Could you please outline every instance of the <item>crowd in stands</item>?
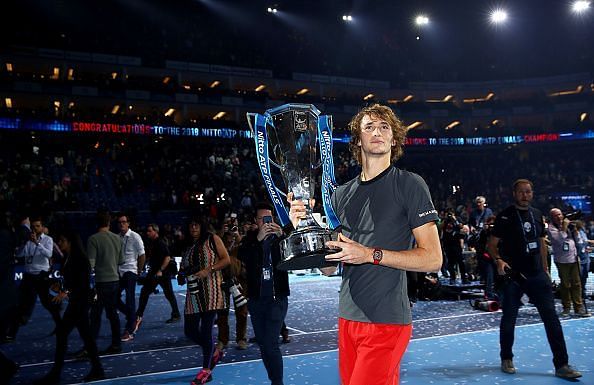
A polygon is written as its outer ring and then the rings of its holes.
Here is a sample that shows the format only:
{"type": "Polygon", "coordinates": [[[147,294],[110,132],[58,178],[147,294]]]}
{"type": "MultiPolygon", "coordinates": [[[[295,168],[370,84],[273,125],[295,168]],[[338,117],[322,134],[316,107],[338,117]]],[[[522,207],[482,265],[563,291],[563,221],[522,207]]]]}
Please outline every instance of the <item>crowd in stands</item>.
{"type": "MultiPolygon", "coordinates": [[[[164,210],[183,210],[196,209],[207,213],[218,223],[230,212],[245,213],[256,201],[267,197],[255,159],[255,151],[251,140],[157,138],[85,135],[77,137],[51,133],[28,134],[4,132],[0,145],[5,156],[0,160],[0,199],[8,207],[31,208],[52,211],[93,211],[101,207],[117,210],[149,211],[153,217],[164,210]]],[[[594,170],[594,160],[588,155],[588,144],[571,144],[571,156],[558,156],[559,152],[570,149],[557,143],[553,145],[545,144],[463,150],[446,148],[408,148],[397,166],[418,173],[427,181],[438,210],[454,209],[461,216],[468,215],[474,196],[481,195],[488,197],[490,207],[496,212],[509,203],[509,184],[517,178],[526,177],[534,181],[537,190],[536,205],[544,210],[560,204],[553,199],[560,193],[574,193],[591,194],[594,189],[594,176],[586,170],[594,170]]],[[[344,144],[337,143],[334,150],[336,177],[339,185],[359,174],[359,167],[344,144]]]]}

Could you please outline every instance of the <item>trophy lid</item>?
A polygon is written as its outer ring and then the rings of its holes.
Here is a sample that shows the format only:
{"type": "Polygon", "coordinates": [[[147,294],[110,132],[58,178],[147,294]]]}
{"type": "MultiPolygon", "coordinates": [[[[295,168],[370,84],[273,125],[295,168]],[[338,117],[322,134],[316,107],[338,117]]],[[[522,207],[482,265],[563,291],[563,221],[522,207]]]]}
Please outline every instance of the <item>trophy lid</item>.
{"type": "Polygon", "coordinates": [[[315,115],[316,117],[320,115],[321,111],[311,104],[288,103],[290,104],[286,104],[270,109],[266,110],[266,114],[272,116],[280,114],[289,111],[299,110],[304,111],[308,111],[315,115]]]}

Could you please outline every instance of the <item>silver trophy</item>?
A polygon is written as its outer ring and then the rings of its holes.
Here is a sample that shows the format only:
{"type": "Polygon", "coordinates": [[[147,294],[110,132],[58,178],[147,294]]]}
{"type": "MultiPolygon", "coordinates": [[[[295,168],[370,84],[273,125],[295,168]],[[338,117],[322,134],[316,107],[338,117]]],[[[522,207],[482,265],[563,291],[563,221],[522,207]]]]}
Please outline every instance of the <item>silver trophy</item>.
{"type": "Polygon", "coordinates": [[[295,270],[329,266],[335,264],[326,262],[325,255],[338,251],[325,246],[326,241],[331,240],[332,231],[320,226],[313,217],[309,199],[314,198],[317,178],[322,170],[322,198],[330,228],[334,229],[339,225],[330,203],[330,194],[336,186],[334,180],[332,154],[331,116],[320,116],[320,112],[315,106],[308,104],[287,104],[267,111],[264,115],[248,113],[248,120],[254,135],[259,166],[267,189],[274,205],[280,221],[283,226],[290,222],[286,207],[286,193],[281,192],[275,185],[271,165],[279,170],[287,191],[294,193],[294,198],[304,201],[307,213],[305,218],[301,219],[296,229],[287,237],[281,241],[282,261],[277,268],[284,270],[295,270]],[[272,160],[269,156],[269,150],[273,155],[272,160]]]}

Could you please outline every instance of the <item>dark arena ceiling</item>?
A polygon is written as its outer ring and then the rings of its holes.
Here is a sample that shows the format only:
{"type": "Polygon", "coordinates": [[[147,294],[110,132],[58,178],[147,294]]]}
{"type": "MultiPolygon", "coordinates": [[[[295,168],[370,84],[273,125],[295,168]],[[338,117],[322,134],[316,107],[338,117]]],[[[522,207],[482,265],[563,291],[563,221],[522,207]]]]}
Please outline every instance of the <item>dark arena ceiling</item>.
{"type": "Polygon", "coordinates": [[[1,26],[6,47],[35,47],[141,56],[148,63],[158,67],[166,59],[272,69],[279,78],[294,71],[387,80],[397,87],[412,81],[465,81],[527,78],[591,71],[594,67],[594,8],[578,12],[573,9],[574,3],[568,0],[487,1],[483,0],[368,1],[278,0],[101,0],[22,0],[11,3],[11,12],[4,12],[3,18],[11,18],[1,26]],[[496,24],[489,18],[496,8],[506,12],[507,19],[496,24]],[[415,21],[420,14],[428,18],[428,23],[419,26],[415,21]]]}

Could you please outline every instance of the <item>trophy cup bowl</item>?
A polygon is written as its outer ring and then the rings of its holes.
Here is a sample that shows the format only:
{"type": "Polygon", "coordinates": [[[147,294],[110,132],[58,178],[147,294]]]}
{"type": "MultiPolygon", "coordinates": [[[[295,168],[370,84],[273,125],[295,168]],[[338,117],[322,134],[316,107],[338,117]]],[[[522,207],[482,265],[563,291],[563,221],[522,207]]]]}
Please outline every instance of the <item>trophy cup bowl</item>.
{"type": "Polygon", "coordinates": [[[318,126],[321,112],[312,104],[287,104],[266,111],[265,115],[248,114],[248,120],[254,133],[258,155],[258,162],[263,175],[265,184],[272,199],[281,222],[288,222],[288,215],[271,178],[267,157],[269,148],[274,157],[269,162],[278,168],[288,192],[292,192],[295,199],[302,200],[306,208],[306,215],[291,234],[281,241],[282,262],[276,267],[282,270],[297,270],[333,266],[337,264],[326,262],[325,256],[338,251],[325,246],[325,242],[331,240],[332,231],[320,226],[313,217],[309,199],[314,197],[316,178],[321,168],[320,155],[318,148],[318,126]]]}

